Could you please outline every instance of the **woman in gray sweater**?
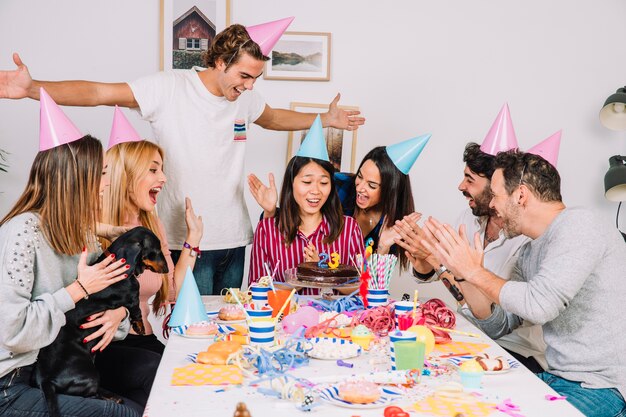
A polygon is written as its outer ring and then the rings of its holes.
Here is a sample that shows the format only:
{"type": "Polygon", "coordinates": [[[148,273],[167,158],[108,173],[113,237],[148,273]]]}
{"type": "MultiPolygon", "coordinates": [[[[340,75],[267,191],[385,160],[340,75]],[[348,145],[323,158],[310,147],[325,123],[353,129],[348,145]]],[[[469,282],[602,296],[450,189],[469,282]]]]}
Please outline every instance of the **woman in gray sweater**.
{"type": "MultiPolygon", "coordinates": [[[[89,136],[79,137],[68,140],[59,135],[63,144],[38,152],[32,167],[26,189],[13,208],[0,222],[0,416],[13,416],[40,415],[46,413],[46,404],[40,389],[30,386],[30,374],[39,350],[53,342],[65,321],[65,313],[75,307],[75,303],[90,294],[100,291],[125,277],[126,267],[123,260],[115,260],[111,257],[93,266],[88,265],[98,251],[94,235],[99,199],[99,185],[103,163],[102,148],[99,141],[89,136]]],[[[62,416],[140,416],[141,408],[97,399],[57,395],[62,416]]],[[[89,338],[102,337],[95,347],[100,348],[111,342],[117,330],[125,336],[128,331],[128,322],[124,308],[108,311],[93,320],[103,323],[89,338]]]]}

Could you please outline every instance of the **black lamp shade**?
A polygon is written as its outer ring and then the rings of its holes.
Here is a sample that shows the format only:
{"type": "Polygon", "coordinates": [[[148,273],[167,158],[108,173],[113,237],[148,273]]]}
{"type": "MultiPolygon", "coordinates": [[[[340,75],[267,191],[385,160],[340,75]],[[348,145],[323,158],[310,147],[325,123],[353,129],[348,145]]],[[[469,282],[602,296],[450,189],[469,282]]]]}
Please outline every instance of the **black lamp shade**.
{"type": "Polygon", "coordinates": [[[617,90],[617,92],[608,97],[603,107],[600,112],[600,122],[606,127],[612,130],[626,130],[626,87],[617,90]]]}
{"type": "Polygon", "coordinates": [[[605,197],[611,201],[626,201],[626,165],[624,165],[624,161],[626,161],[626,157],[617,155],[615,155],[609,159],[610,167],[606,174],[604,179],[605,189],[605,197]]]}

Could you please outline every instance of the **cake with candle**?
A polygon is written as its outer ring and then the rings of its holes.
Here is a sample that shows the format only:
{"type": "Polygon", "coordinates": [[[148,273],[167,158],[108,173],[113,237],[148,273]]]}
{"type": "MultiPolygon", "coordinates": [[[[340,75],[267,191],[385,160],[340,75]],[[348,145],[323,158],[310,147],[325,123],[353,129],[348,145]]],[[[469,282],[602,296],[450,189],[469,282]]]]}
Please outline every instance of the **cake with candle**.
{"type": "Polygon", "coordinates": [[[356,284],[358,283],[359,272],[355,267],[343,264],[336,265],[336,268],[329,268],[325,265],[321,267],[318,262],[305,262],[298,265],[296,273],[298,280],[311,283],[341,285],[352,282],[356,284]]]}

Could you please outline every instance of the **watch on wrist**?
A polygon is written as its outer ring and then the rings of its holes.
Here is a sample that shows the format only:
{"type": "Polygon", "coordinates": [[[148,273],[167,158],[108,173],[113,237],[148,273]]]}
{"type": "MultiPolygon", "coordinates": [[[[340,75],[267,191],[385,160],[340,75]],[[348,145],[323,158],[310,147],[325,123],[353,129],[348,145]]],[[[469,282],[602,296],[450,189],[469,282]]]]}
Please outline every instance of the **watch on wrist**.
{"type": "Polygon", "coordinates": [[[446,266],[445,266],[442,264],[440,264],[439,268],[436,269],[435,274],[439,279],[441,275],[449,271],[446,266]]]}

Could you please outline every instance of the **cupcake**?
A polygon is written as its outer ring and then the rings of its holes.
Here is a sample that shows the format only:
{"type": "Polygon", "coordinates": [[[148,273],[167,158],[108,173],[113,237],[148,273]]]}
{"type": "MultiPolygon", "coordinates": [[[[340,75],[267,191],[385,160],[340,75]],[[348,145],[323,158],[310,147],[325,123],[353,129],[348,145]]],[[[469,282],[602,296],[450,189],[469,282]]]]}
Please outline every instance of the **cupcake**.
{"type": "Polygon", "coordinates": [[[474,359],[473,359],[462,362],[459,368],[459,373],[461,377],[461,382],[464,387],[470,389],[477,389],[481,387],[481,381],[484,371],[480,364],[474,359]]]}
{"type": "Polygon", "coordinates": [[[206,336],[213,335],[218,333],[218,326],[214,323],[204,322],[201,322],[190,325],[185,331],[185,335],[192,336],[206,336]]]}
{"type": "Polygon", "coordinates": [[[351,340],[355,343],[362,347],[364,350],[368,350],[371,342],[373,340],[374,336],[370,330],[366,326],[362,325],[357,325],[352,331],[351,336],[351,340]]]}

